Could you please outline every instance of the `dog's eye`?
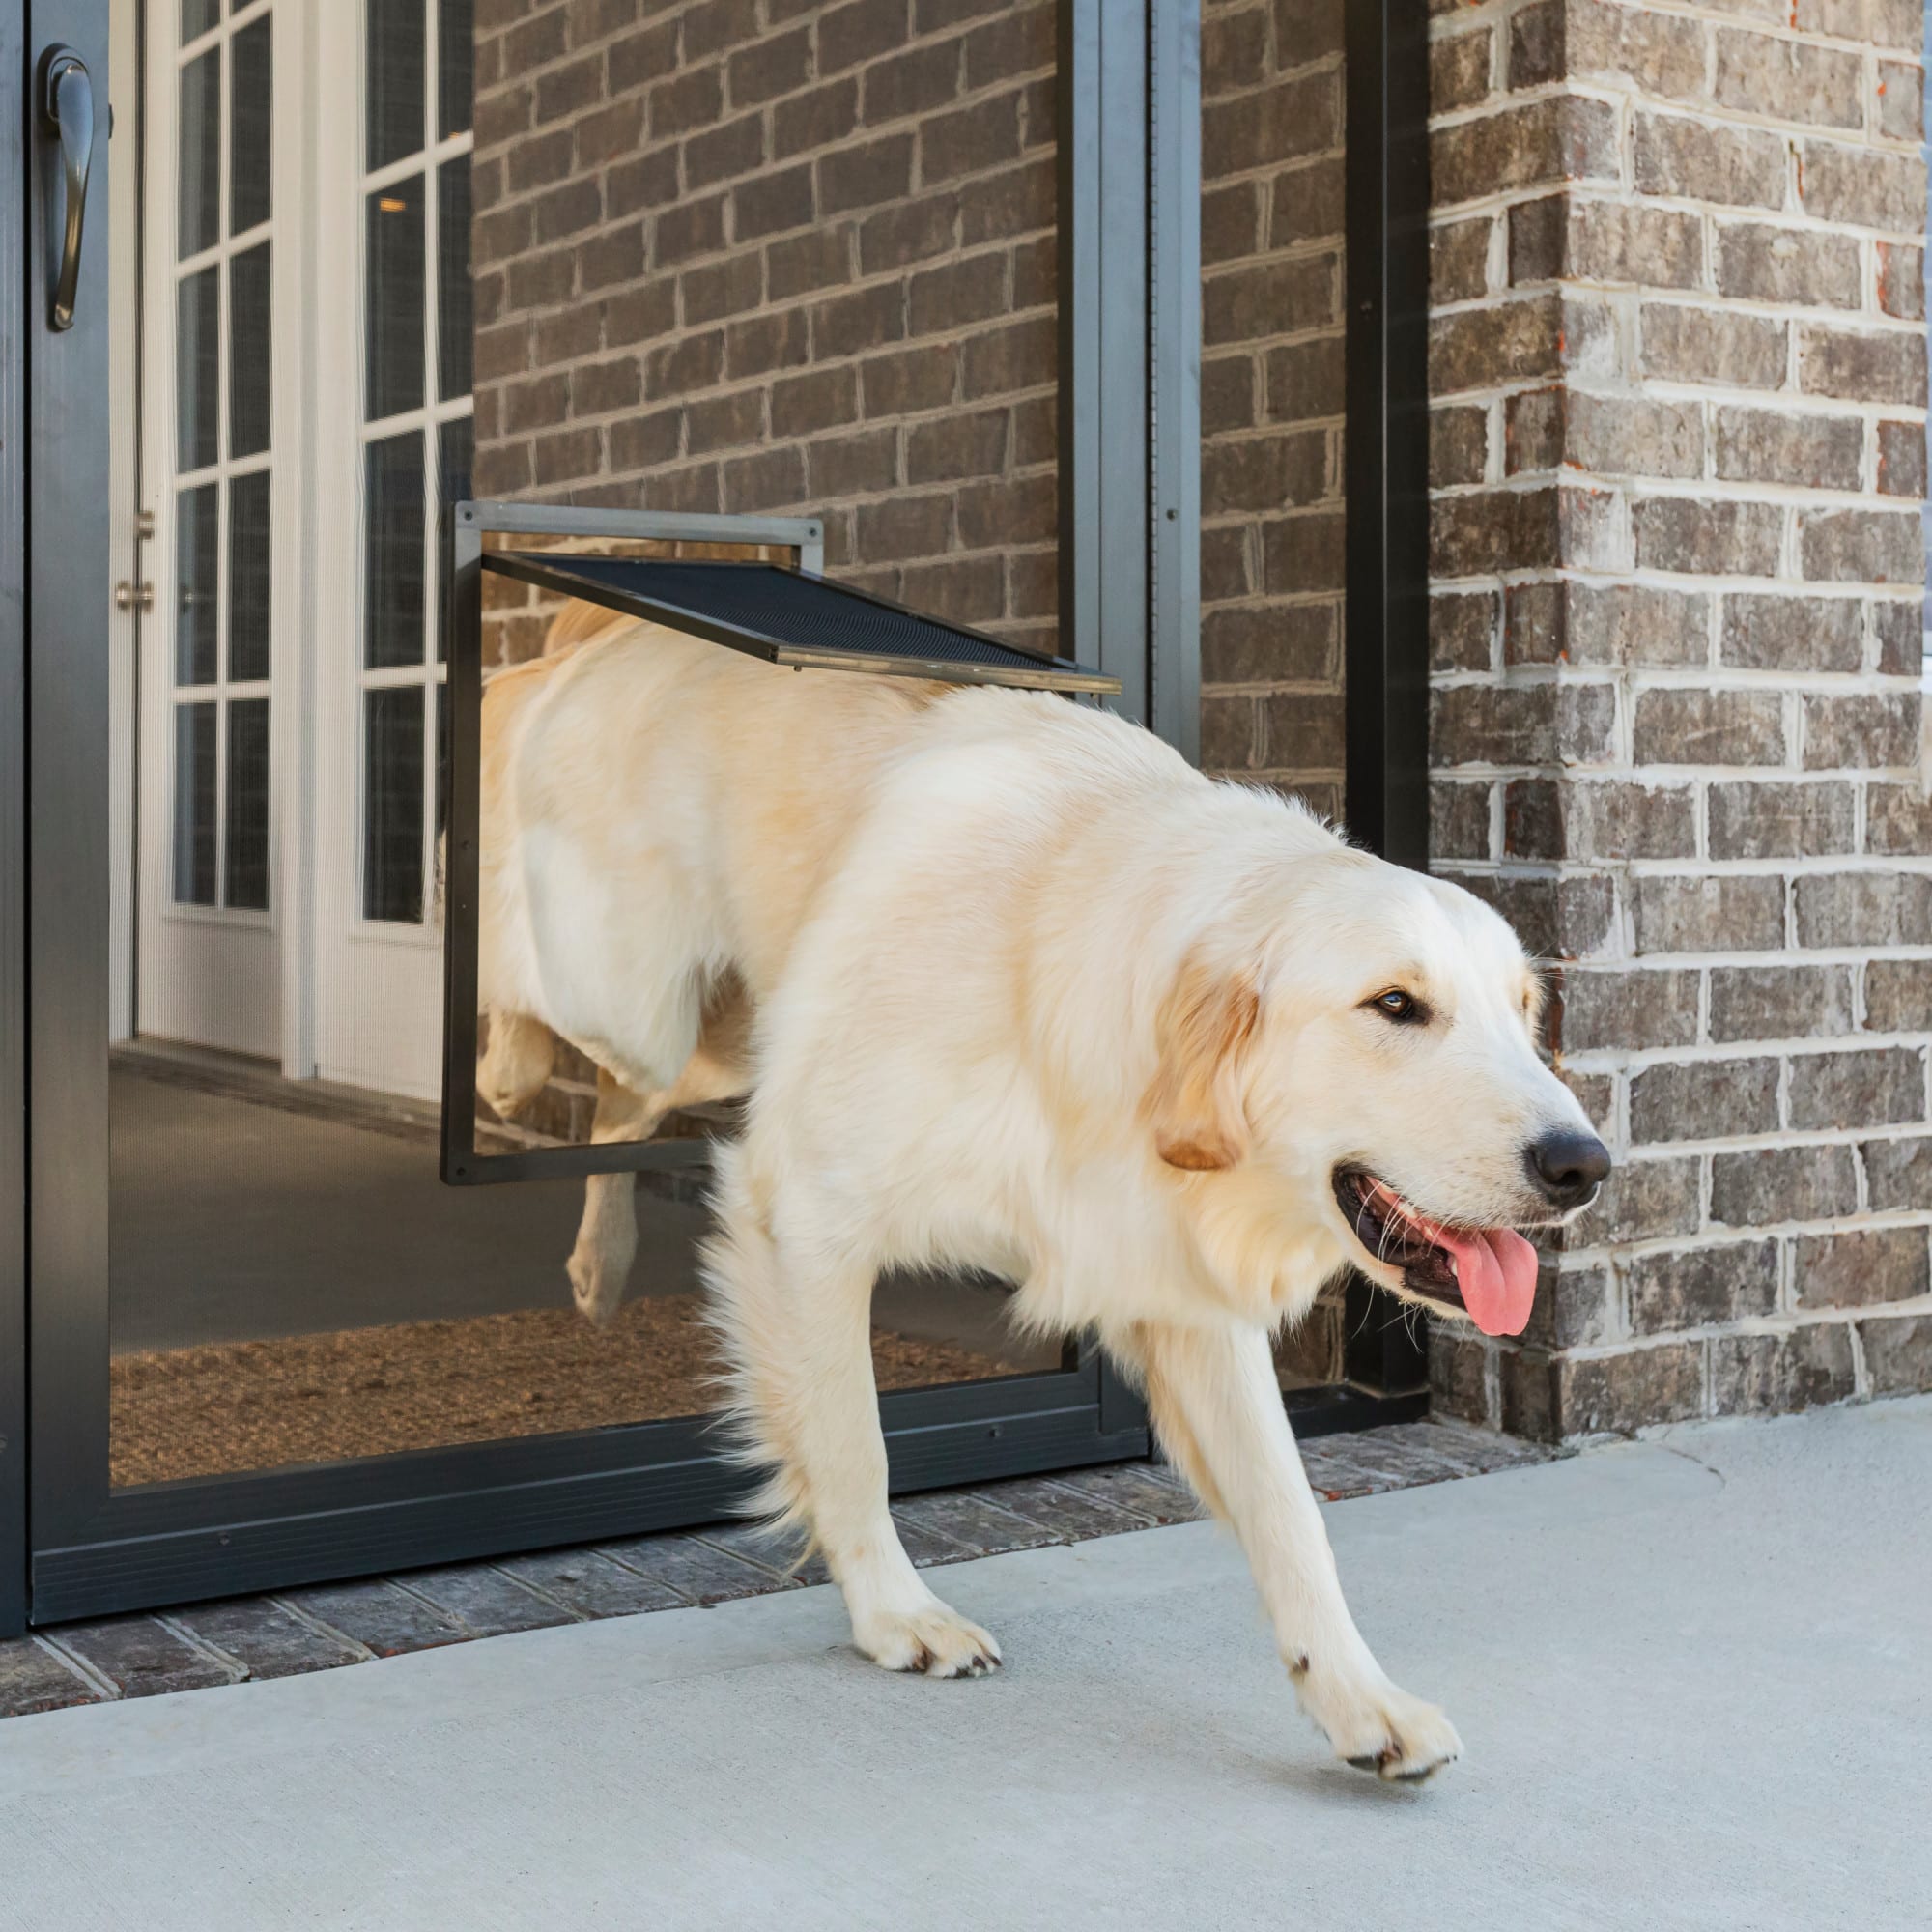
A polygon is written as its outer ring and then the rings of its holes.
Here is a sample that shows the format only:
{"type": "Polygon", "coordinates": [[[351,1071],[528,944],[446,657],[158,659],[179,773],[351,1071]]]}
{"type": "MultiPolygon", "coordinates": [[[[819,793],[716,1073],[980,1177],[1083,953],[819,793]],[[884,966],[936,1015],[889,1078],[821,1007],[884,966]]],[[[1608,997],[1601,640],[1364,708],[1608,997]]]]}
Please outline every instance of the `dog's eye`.
{"type": "Polygon", "coordinates": [[[1396,1024],[1418,1024],[1427,1021],[1428,1009],[1411,994],[1403,988],[1390,988],[1377,995],[1366,1004],[1396,1024]]]}

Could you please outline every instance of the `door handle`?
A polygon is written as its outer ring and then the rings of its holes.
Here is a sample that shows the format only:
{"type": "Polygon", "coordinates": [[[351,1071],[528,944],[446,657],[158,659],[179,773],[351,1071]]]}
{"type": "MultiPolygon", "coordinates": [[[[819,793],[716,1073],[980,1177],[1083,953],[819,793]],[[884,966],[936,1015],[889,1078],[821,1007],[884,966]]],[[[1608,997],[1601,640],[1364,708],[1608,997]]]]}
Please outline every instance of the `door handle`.
{"type": "Polygon", "coordinates": [[[61,159],[61,215],[57,227],[59,242],[49,303],[49,327],[58,332],[72,327],[80,270],[84,216],[94,147],[94,109],[91,81],[83,60],[70,47],[58,45],[48,50],[43,64],[42,113],[48,129],[58,138],[61,159]]]}

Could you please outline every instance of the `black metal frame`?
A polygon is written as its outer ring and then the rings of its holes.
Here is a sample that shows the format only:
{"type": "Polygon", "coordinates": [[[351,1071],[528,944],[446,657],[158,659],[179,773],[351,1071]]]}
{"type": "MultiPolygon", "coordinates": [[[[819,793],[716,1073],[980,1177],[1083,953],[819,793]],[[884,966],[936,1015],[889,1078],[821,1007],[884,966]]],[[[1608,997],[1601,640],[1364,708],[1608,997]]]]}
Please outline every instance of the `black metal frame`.
{"type": "MultiPolygon", "coordinates": [[[[108,578],[103,482],[106,195],[90,210],[79,326],[47,349],[36,187],[46,151],[35,148],[25,91],[28,50],[61,38],[81,49],[105,101],[107,0],[34,0],[0,12],[0,219],[11,226],[0,268],[0,759],[14,779],[0,807],[0,875],[28,882],[0,907],[0,1634],[61,1618],[667,1526],[723,1513],[744,1480],[721,1463],[703,1418],[114,1491],[107,1485],[106,1022],[106,680],[99,594],[108,578]],[[25,696],[33,691],[33,758],[27,756],[25,696]]],[[[1199,564],[1194,437],[1199,0],[1061,0],[1063,648],[1122,678],[1124,709],[1190,751],[1199,564]]],[[[1348,0],[1350,355],[1348,461],[1351,498],[1382,515],[1349,518],[1349,787],[1357,833],[1405,864],[1426,858],[1424,535],[1421,334],[1426,292],[1424,10],[1413,0],[1348,0]]],[[[1091,1351],[1071,1370],[881,1397],[895,1487],[915,1488],[1142,1453],[1146,1414],[1137,1394],[1091,1351]]],[[[1295,1392],[1287,1403],[1302,1435],[1409,1411],[1400,1350],[1350,1354],[1350,1368],[1393,1397],[1350,1388],[1295,1392]]]]}

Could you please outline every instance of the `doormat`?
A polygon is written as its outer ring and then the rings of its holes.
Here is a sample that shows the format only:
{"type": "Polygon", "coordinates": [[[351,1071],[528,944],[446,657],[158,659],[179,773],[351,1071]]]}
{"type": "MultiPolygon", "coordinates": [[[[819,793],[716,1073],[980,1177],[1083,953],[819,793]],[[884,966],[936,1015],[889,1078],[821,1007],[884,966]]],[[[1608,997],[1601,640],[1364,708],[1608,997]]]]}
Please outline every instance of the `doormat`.
{"type": "MultiPolygon", "coordinates": [[[[572,1309],[544,1309],[121,1355],[110,1367],[111,1479],[116,1486],[347,1460],[404,1451],[700,1414],[716,1407],[716,1340],[700,1319],[700,1296],[639,1297],[607,1327],[594,1327],[572,1309]]],[[[1024,1367],[954,1345],[874,1328],[874,1378],[882,1390],[928,1386],[1022,1373],[1024,1367]]]]}

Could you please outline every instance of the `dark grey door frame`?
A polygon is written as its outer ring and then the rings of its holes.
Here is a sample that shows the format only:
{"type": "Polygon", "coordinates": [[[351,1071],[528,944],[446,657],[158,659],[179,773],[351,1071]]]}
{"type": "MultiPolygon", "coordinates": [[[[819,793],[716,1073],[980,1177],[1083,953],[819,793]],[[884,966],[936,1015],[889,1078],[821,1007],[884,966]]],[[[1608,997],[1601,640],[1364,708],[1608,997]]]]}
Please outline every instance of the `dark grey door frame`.
{"type": "Polygon", "coordinates": [[[24,670],[28,614],[25,443],[27,402],[26,333],[30,298],[23,273],[27,257],[22,222],[27,204],[26,24],[19,8],[0,8],[0,229],[7,239],[0,250],[0,1635],[22,1628],[27,1606],[27,1380],[24,1107],[25,1066],[24,850],[25,693],[24,670]]]}
{"type": "MultiPolygon", "coordinates": [[[[0,904],[0,1634],[66,1617],[690,1522],[724,1511],[740,1490],[697,1419],[113,1492],[107,1486],[106,719],[106,193],[92,196],[77,328],[48,336],[38,184],[52,149],[35,135],[28,58],[56,38],[79,48],[95,76],[105,178],[107,0],[33,0],[0,12],[0,94],[9,111],[0,160],[0,878],[14,883],[0,904]]],[[[1198,0],[1062,0],[1064,650],[1122,676],[1125,708],[1191,753],[1198,680],[1198,0]]],[[[1378,519],[1350,518],[1350,789],[1360,831],[1406,864],[1427,857],[1420,730],[1426,730],[1419,356],[1427,251],[1412,211],[1426,101],[1426,51],[1416,0],[1350,0],[1350,300],[1378,319],[1350,360],[1348,467],[1354,499],[1382,505],[1378,519]]],[[[1134,1392],[1090,1352],[1076,1370],[882,1398],[895,1488],[912,1488],[1141,1452],[1146,1415],[1134,1392]]],[[[1304,1433],[1391,1411],[1362,1390],[1336,1389],[1323,1412],[1296,1413],[1304,1433]]]]}

